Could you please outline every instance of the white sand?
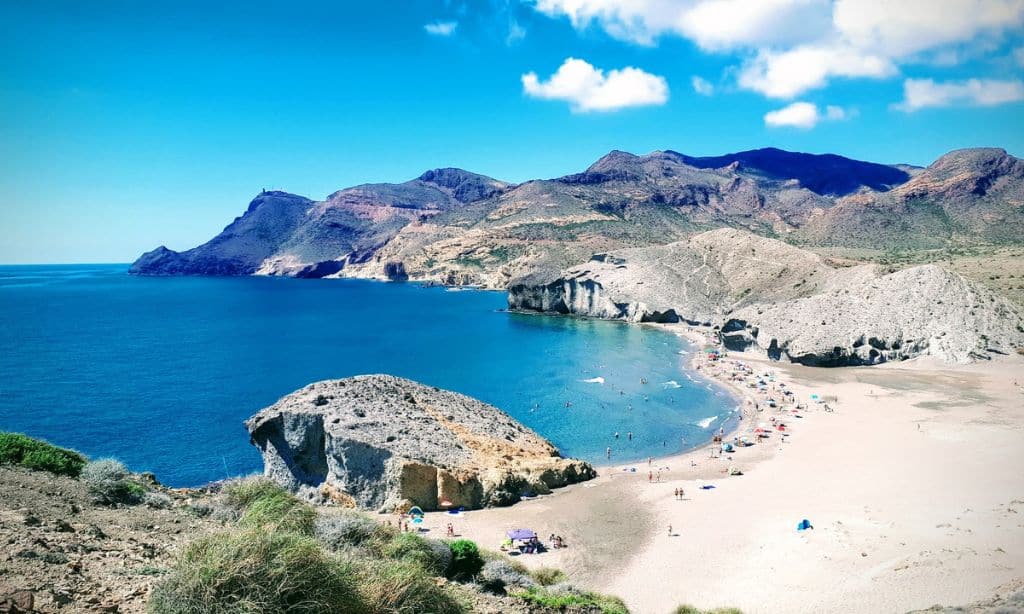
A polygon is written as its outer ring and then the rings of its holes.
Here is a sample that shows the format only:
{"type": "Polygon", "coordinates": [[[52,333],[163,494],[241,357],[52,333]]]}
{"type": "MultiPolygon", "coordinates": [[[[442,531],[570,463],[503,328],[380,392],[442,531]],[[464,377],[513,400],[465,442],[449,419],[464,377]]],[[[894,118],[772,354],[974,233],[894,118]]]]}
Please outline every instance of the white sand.
{"type": "MultiPolygon", "coordinates": [[[[664,469],[661,483],[648,483],[647,462],[635,463],[636,474],[608,466],[597,480],[508,508],[472,512],[454,520],[457,532],[495,549],[506,529],[521,526],[532,528],[546,538],[551,532],[564,536],[570,548],[517,558],[529,566],[561,566],[583,587],[622,596],[634,613],[667,613],[682,602],[705,608],[734,605],[746,612],[903,612],[936,604],[961,605],[1024,585],[1024,399],[1024,359],[1013,357],[962,367],[920,361],[866,368],[814,369],[741,357],[758,372],[772,371],[806,403],[811,393],[838,397],[833,414],[816,405],[800,419],[786,418],[792,432],[783,445],[777,431],[766,443],[736,450],[731,459],[710,459],[708,449],[653,462],[664,469]],[[796,524],[807,517],[815,530],[796,532],[796,524]],[[725,469],[736,464],[746,475],[728,477],[725,469]],[[698,477],[716,485],[715,490],[698,490],[698,477]],[[686,500],[676,501],[672,491],[684,487],[686,500]]],[[[424,524],[440,537],[450,516],[430,513],[424,524]]],[[[749,427],[775,414],[766,409],[743,423],[749,427]]]]}

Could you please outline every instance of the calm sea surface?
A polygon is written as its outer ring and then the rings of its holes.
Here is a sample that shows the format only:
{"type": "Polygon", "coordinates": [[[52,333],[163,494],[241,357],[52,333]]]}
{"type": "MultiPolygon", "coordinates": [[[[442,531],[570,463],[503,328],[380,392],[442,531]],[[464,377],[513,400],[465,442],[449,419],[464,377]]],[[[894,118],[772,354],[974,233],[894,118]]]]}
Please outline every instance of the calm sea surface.
{"type": "Polygon", "coordinates": [[[117,457],[135,471],[154,471],[161,481],[178,487],[261,470],[260,456],[249,443],[242,421],[278,398],[312,381],[370,373],[390,373],[477,397],[504,410],[555,443],[564,454],[604,463],[606,446],[614,448],[613,461],[670,454],[706,441],[732,414],[736,401],[681,366],[689,345],[674,336],[651,328],[608,322],[504,313],[505,294],[362,281],[261,278],[138,278],[127,275],[125,265],[0,266],[0,430],[19,431],[77,449],[93,457],[117,457]]]}

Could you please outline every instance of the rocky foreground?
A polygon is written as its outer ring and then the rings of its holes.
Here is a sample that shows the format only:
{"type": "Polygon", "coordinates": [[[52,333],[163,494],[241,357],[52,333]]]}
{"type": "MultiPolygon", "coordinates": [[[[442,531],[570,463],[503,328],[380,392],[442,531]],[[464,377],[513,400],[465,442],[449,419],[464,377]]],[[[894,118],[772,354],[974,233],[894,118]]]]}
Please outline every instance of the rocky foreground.
{"type": "Polygon", "coordinates": [[[888,273],[874,264],[839,268],[814,253],[778,241],[727,228],[696,235],[687,240],[663,246],[622,250],[595,256],[590,261],[555,274],[535,274],[514,282],[509,289],[510,309],[579,315],[639,322],[686,322],[719,328],[726,346],[735,350],[758,349],[771,357],[816,366],[863,365],[930,355],[958,364],[1024,348],[1024,317],[1009,301],[953,273],[931,264],[888,273]]]}
{"type": "Polygon", "coordinates": [[[415,504],[427,511],[460,506],[470,509],[516,503],[524,493],[544,494],[555,488],[596,477],[595,469],[586,462],[562,458],[554,446],[498,409],[469,397],[388,375],[368,375],[310,384],[254,415],[246,424],[253,442],[263,454],[266,475],[306,499],[378,510],[404,509],[415,504]]]}

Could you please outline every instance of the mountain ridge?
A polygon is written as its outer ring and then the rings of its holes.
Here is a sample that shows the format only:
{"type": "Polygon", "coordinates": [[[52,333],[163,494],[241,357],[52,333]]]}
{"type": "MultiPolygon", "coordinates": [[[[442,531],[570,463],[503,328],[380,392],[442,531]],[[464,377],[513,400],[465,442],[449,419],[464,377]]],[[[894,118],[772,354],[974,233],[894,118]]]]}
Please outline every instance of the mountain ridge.
{"type": "Polygon", "coordinates": [[[832,154],[810,154],[765,148],[718,156],[692,157],[668,149],[639,155],[613,149],[580,173],[514,184],[456,168],[436,168],[402,183],[364,184],[341,189],[318,201],[281,191],[261,192],[241,215],[209,242],[181,253],[162,247],[142,255],[130,268],[134,275],[277,275],[416,279],[504,288],[515,278],[539,270],[559,270],[587,260],[594,252],[666,244],[714,228],[737,228],[797,245],[887,248],[902,246],[933,248],[965,241],[1024,243],[1024,162],[997,148],[964,149],[947,153],[925,168],[870,163],[832,154]]]}

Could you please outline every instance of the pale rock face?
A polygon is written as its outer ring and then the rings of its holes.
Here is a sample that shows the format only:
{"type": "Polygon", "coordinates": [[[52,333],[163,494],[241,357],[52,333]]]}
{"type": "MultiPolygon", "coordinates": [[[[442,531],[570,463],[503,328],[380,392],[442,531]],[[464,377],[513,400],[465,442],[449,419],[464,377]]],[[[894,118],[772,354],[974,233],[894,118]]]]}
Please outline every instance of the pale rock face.
{"type": "Polygon", "coordinates": [[[961,277],[930,264],[888,274],[871,265],[835,269],[813,253],[773,240],[734,230],[723,229],[696,235],[688,240],[659,247],[624,250],[602,255],[555,275],[526,277],[510,285],[509,308],[643,322],[691,322],[721,327],[723,342],[732,349],[758,348],[773,358],[821,366],[872,364],[930,354],[950,362],[965,362],[1024,347],[1024,318],[1008,301],[961,277]]]}
{"type": "Polygon", "coordinates": [[[434,388],[392,376],[370,375],[314,383],[289,395],[252,417],[246,424],[254,443],[263,455],[266,475],[303,497],[316,502],[334,502],[385,511],[417,505],[426,510],[442,509],[443,500],[469,509],[515,503],[523,493],[546,493],[553,489],[597,476],[589,463],[560,457],[557,450],[549,443],[496,408],[466,396],[434,388]]]}

